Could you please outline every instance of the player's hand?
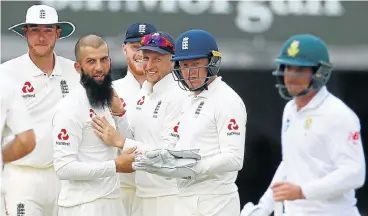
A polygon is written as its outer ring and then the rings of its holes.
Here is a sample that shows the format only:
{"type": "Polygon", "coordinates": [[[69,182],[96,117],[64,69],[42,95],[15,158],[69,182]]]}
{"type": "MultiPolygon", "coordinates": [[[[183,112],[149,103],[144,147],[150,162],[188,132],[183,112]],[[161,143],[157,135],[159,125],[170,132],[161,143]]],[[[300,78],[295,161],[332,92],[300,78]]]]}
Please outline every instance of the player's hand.
{"type": "Polygon", "coordinates": [[[135,171],[132,167],[135,157],[135,153],[136,147],[134,147],[127,150],[123,151],[122,152],[115,160],[116,167],[116,171],[120,173],[130,173],[135,171]]]}
{"type": "Polygon", "coordinates": [[[114,93],[110,108],[111,108],[111,111],[112,115],[118,116],[122,116],[124,115],[126,111],[124,107],[125,104],[123,100],[122,102],[120,98],[114,89],[114,93]]]}
{"type": "Polygon", "coordinates": [[[273,197],[275,201],[294,200],[301,199],[305,199],[305,198],[302,191],[300,186],[293,184],[289,182],[278,182],[274,184],[273,184],[271,188],[273,191],[273,197]]]}
{"type": "Polygon", "coordinates": [[[119,148],[121,149],[123,148],[125,143],[125,139],[124,137],[119,135],[119,134],[110,124],[105,117],[95,116],[92,120],[92,126],[96,135],[98,136],[103,140],[106,145],[119,148]]]}

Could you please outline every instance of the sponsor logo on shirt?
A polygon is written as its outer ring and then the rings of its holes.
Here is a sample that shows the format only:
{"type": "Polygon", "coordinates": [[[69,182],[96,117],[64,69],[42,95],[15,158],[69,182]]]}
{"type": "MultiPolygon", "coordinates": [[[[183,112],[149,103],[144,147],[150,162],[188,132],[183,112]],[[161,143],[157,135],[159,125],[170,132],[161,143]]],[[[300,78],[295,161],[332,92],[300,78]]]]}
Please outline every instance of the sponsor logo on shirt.
{"type": "Polygon", "coordinates": [[[179,133],[178,131],[180,122],[178,122],[176,126],[174,126],[171,133],[169,134],[173,137],[180,138],[179,133]]]}
{"type": "Polygon", "coordinates": [[[35,90],[31,83],[28,81],[26,81],[23,86],[22,89],[22,97],[25,98],[30,98],[35,97],[34,90],[35,90]]]}
{"type": "Polygon", "coordinates": [[[137,108],[137,110],[141,110],[141,106],[144,104],[145,96],[142,96],[137,102],[136,110],[137,108]]]}
{"type": "Polygon", "coordinates": [[[93,109],[91,109],[90,108],[89,113],[90,118],[92,118],[97,115],[93,109]]]}
{"type": "Polygon", "coordinates": [[[356,131],[354,132],[350,132],[348,137],[348,141],[353,143],[354,144],[358,144],[360,139],[360,132],[356,131]]]}
{"type": "Polygon", "coordinates": [[[229,133],[228,131],[227,136],[238,135],[240,135],[240,132],[238,132],[239,127],[238,124],[237,124],[235,119],[230,119],[228,126],[229,133]]]}
{"type": "Polygon", "coordinates": [[[153,114],[153,118],[157,118],[158,117],[158,113],[162,103],[161,99],[157,104],[154,110],[153,114]]]}
{"type": "Polygon", "coordinates": [[[57,140],[56,143],[58,145],[70,146],[70,142],[68,142],[69,138],[69,136],[66,129],[61,129],[61,130],[57,137],[58,138],[58,142],[57,140]]]}
{"type": "Polygon", "coordinates": [[[126,106],[126,104],[123,98],[120,98],[120,101],[123,107],[125,108],[126,106]]]}

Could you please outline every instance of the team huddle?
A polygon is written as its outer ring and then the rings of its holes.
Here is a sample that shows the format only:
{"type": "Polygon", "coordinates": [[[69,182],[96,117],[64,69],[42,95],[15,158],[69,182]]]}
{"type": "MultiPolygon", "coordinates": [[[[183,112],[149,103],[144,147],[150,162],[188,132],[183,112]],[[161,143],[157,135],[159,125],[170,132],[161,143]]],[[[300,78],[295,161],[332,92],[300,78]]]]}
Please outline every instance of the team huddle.
{"type": "Polygon", "coordinates": [[[284,109],[281,132],[282,150],[282,160],[266,192],[255,206],[250,201],[241,209],[238,189],[235,183],[239,170],[243,168],[246,134],[247,112],[242,99],[219,75],[222,57],[215,38],[204,30],[193,29],[185,32],[175,39],[169,33],[157,30],[151,23],[134,23],[127,30],[122,45],[129,70],[124,78],[113,81],[111,74],[111,61],[108,44],[102,37],[93,34],[84,36],[77,41],[74,48],[75,61],[58,56],[54,51],[56,41],[71,36],[76,28],[71,22],[60,22],[55,8],[44,5],[33,5],[28,9],[25,22],[14,26],[9,29],[27,40],[28,53],[1,64],[0,97],[0,134],[2,146],[1,214],[13,216],[192,216],[270,216],[311,216],[360,215],[356,206],[355,190],[363,185],[365,180],[365,161],[360,134],[360,122],[355,113],[340,100],[329,92],[326,87],[332,71],[327,47],[323,41],[314,35],[306,34],[294,35],[286,41],[276,61],[278,68],[272,73],[277,79],[277,88],[282,98],[289,100],[284,109]]]}

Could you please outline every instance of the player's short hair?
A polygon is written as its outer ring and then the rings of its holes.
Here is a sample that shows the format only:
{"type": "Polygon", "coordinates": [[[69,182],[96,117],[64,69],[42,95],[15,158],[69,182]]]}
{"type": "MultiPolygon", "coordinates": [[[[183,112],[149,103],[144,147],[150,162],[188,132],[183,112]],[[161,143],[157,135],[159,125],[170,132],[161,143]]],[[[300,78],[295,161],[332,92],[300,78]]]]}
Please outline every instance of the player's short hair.
{"type": "Polygon", "coordinates": [[[101,37],[96,35],[91,34],[83,37],[78,40],[75,46],[75,51],[74,49],[76,61],[79,61],[81,49],[83,47],[91,47],[96,49],[104,45],[108,48],[108,45],[105,40],[101,37]]]}

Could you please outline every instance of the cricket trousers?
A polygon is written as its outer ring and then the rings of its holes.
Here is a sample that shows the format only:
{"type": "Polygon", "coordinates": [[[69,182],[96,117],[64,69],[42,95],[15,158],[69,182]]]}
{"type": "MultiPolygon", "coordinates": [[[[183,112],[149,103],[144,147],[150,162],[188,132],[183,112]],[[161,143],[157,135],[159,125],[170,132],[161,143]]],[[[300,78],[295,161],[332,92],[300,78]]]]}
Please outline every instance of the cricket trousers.
{"type": "Polygon", "coordinates": [[[205,195],[183,196],[179,196],[178,199],[174,214],[176,216],[236,216],[240,215],[240,201],[238,192],[234,192],[229,194],[215,195],[205,195]]]}
{"type": "Polygon", "coordinates": [[[126,216],[132,216],[133,212],[137,212],[140,204],[139,203],[140,199],[136,194],[136,188],[132,187],[121,187],[122,200],[124,207],[126,216]]]}
{"type": "Polygon", "coordinates": [[[177,203],[177,196],[175,195],[167,195],[169,196],[164,196],[148,198],[144,197],[138,197],[139,201],[138,203],[139,205],[137,209],[137,210],[132,213],[132,216],[177,216],[174,214],[174,210],[177,203]]]}
{"type": "Polygon", "coordinates": [[[3,205],[3,211],[7,212],[11,216],[15,216],[19,215],[24,216],[57,216],[58,208],[57,201],[60,190],[60,182],[56,175],[53,167],[41,169],[30,167],[6,164],[2,175],[3,182],[2,180],[3,185],[2,192],[4,204],[3,205]]]}
{"type": "Polygon", "coordinates": [[[59,212],[58,216],[126,216],[125,214],[125,210],[121,199],[117,198],[118,199],[105,199],[101,198],[94,201],[70,207],[65,207],[59,206],[59,212]]]}

